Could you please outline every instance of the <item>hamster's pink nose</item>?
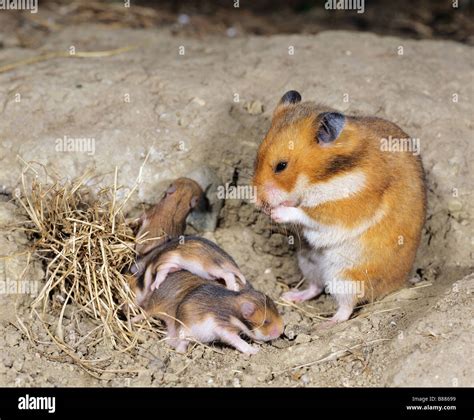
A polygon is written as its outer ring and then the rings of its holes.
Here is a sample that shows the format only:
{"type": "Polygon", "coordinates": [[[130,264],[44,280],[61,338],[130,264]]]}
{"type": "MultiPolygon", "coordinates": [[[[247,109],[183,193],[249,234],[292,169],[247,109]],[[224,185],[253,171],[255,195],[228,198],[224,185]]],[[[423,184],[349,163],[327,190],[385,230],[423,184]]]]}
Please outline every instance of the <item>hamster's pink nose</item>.
{"type": "Polygon", "coordinates": [[[270,334],[272,338],[272,339],[276,339],[276,338],[280,337],[283,332],[282,328],[281,328],[278,326],[274,326],[271,330],[270,334]]]}

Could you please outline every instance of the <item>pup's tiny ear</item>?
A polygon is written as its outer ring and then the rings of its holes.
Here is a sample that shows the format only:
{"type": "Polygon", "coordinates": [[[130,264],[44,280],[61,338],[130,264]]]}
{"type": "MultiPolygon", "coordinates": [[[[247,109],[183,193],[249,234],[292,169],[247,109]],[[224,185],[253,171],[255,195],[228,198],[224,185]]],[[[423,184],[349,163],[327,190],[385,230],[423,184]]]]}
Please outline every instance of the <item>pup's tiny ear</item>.
{"type": "Polygon", "coordinates": [[[243,302],[241,305],[241,312],[243,316],[245,319],[249,319],[255,312],[256,308],[256,306],[254,303],[250,302],[243,302]]]}
{"type": "Polygon", "coordinates": [[[166,191],[166,195],[168,195],[172,194],[177,191],[177,186],[175,184],[171,184],[167,189],[166,191]]]}
{"type": "Polygon", "coordinates": [[[200,197],[198,196],[193,196],[191,199],[190,206],[192,209],[196,207],[200,200],[200,197]]]}
{"type": "Polygon", "coordinates": [[[286,107],[290,105],[295,104],[301,102],[302,98],[299,92],[298,92],[294,90],[290,90],[283,95],[274,111],[274,116],[286,107]]]}
{"type": "Polygon", "coordinates": [[[134,275],[139,271],[139,267],[137,263],[138,262],[134,262],[131,266],[130,269],[130,273],[134,275]]]}
{"type": "Polygon", "coordinates": [[[316,134],[316,138],[318,142],[329,143],[337,139],[340,135],[344,128],[345,124],[345,117],[343,114],[335,112],[327,112],[319,115],[319,126],[316,134]]]}

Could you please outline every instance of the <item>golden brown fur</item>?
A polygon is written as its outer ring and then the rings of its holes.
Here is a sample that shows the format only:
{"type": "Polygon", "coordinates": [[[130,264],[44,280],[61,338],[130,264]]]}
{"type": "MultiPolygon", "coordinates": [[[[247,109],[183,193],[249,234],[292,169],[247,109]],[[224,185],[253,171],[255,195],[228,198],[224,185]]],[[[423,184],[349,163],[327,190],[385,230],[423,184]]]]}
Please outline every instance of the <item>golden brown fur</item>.
{"type": "Polygon", "coordinates": [[[403,139],[410,137],[393,123],[376,117],[346,117],[343,131],[332,145],[320,144],[315,138],[321,123],[320,116],[322,111],[333,111],[310,102],[292,104],[280,104],[275,111],[271,127],[259,148],[255,166],[254,182],[261,206],[268,206],[265,186],[269,181],[280,190],[290,194],[297,188],[299,178],[304,175],[311,185],[322,184],[355,171],[365,173],[365,185],[361,191],[347,198],[324,202],[313,207],[300,207],[315,224],[350,230],[375,217],[378,212],[383,212],[383,218],[358,237],[361,254],[357,261],[351,261],[343,274],[344,279],[365,282],[366,292],[362,300],[373,299],[397,289],[404,283],[411,269],[419,243],[426,210],[424,175],[420,157],[408,152],[390,152],[381,150],[381,139],[390,137],[403,139]],[[275,173],[275,165],[281,160],[288,161],[287,168],[280,173],[275,173]]]}
{"type": "Polygon", "coordinates": [[[186,219],[191,210],[203,198],[203,192],[201,188],[195,181],[188,178],[179,178],[173,182],[165,193],[162,199],[141,218],[141,225],[136,237],[146,240],[136,245],[136,250],[139,255],[144,255],[159,244],[164,242],[171,238],[183,235],[186,227],[186,219]],[[145,239],[150,238],[150,240],[145,239]]]}
{"type": "MultiPolygon", "coordinates": [[[[186,271],[182,270],[169,274],[161,286],[156,290],[143,302],[142,307],[149,316],[159,318],[167,322],[168,326],[174,323],[174,329],[179,330],[183,325],[189,328],[204,321],[210,316],[218,327],[237,334],[240,332],[240,327],[231,321],[236,319],[246,326],[251,331],[258,330],[261,334],[270,336],[275,329],[281,334],[283,330],[283,321],[273,301],[266,295],[254,289],[249,285],[239,292],[230,291],[217,283],[205,280],[186,271]],[[253,313],[247,317],[243,315],[241,310],[242,304],[251,302],[255,307],[253,313]]],[[[130,276],[130,287],[135,291],[137,286],[135,277],[130,276]]]]}

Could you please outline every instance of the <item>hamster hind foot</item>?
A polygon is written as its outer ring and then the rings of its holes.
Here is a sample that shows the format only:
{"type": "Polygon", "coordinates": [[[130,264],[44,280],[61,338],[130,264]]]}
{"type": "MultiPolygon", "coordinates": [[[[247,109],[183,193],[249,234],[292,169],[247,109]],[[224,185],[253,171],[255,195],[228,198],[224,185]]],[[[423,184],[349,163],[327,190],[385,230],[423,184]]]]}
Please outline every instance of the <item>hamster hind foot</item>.
{"type": "Polygon", "coordinates": [[[282,299],[292,302],[298,303],[309,300],[320,295],[323,291],[322,287],[314,283],[310,283],[309,287],[303,290],[299,290],[293,289],[281,295],[282,299]]]}

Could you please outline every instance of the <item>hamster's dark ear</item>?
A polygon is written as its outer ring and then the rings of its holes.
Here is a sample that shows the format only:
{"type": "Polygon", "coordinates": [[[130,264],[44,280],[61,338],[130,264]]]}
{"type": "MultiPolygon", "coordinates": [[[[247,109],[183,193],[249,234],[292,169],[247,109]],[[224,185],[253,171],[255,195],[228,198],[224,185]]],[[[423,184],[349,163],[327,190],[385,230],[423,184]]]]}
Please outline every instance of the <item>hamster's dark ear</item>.
{"type": "Polygon", "coordinates": [[[255,312],[256,308],[256,306],[254,303],[250,302],[243,302],[241,305],[241,311],[242,315],[245,319],[249,319],[255,312]]]}
{"type": "Polygon", "coordinates": [[[284,105],[294,104],[297,103],[301,102],[302,98],[299,92],[298,92],[294,90],[290,90],[284,94],[280,100],[279,105],[283,104],[284,105]]]}
{"type": "Polygon", "coordinates": [[[274,116],[279,112],[285,108],[287,106],[301,102],[302,98],[299,92],[298,92],[294,90],[290,90],[283,95],[274,111],[274,116]]]}
{"type": "Polygon", "coordinates": [[[316,141],[323,143],[330,143],[337,139],[343,130],[345,125],[345,117],[343,114],[336,112],[327,112],[319,115],[319,126],[316,135],[316,141]]]}

